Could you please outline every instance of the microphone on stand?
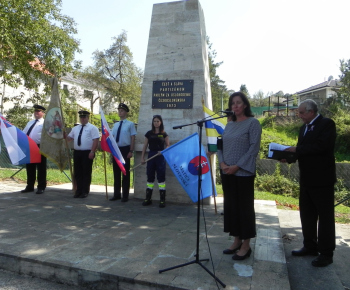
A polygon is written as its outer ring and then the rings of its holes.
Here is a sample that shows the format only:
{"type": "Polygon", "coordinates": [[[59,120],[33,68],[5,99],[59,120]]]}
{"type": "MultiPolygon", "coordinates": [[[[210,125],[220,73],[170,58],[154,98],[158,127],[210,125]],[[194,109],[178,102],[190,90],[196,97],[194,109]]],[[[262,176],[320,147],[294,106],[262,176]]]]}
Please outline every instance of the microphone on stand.
{"type": "Polygon", "coordinates": [[[224,110],[226,111],[220,111],[218,112],[232,115],[235,113],[232,111],[224,110]]]}

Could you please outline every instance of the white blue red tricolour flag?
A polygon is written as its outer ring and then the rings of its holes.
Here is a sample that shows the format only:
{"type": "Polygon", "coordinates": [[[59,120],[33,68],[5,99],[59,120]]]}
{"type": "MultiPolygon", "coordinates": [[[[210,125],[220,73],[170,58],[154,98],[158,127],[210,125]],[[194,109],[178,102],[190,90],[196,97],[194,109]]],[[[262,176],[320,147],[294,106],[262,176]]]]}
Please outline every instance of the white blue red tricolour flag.
{"type": "Polygon", "coordinates": [[[125,161],[120,151],[115,139],[114,139],[112,135],[108,124],[105,118],[102,108],[100,106],[101,124],[102,130],[101,145],[101,149],[104,151],[111,153],[114,158],[114,159],[123,173],[125,175],[126,175],[126,171],[124,167],[125,161]]]}
{"type": "Polygon", "coordinates": [[[28,136],[22,131],[8,121],[0,114],[0,121],[1,131],[8,154],[12,164],[17,165],[32,163],[41,163],[41,156],[39,148],[35,142],[28,136]]]}

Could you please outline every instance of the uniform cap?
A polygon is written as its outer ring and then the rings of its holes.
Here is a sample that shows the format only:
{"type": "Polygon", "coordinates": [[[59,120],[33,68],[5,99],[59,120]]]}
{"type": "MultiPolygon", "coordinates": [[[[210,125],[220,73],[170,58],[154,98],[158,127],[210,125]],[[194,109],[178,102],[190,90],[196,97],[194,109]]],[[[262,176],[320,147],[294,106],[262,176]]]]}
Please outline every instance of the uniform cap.
{"type": "Polygon", "coordinates": [[[128,106],[123,103],[120,103],[118,107],[118,109],[123,109],[127,112],[129,112],[129,110],[128,106]]]}
{"type": "Polygon", "coordinates": [[[46,108],[40,105],[35,104],[33,107],[36,111],[37,110],[45,112],[46,108]]]}
{"type": "Polygon", "coordinates": [[[83,110],[82,110],[78,112],[79,116],[82,117],[89,116],[90,114],[90,112],[83,110]]]}

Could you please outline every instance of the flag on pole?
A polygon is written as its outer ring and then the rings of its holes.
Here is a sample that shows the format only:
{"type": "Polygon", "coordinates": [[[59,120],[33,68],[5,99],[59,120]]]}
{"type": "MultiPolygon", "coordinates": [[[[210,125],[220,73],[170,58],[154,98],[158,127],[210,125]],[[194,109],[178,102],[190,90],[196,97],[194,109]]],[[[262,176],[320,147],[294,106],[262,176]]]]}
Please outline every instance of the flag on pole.
{"type": "MultiPolygon", "coordinates": [[[[200,199],[203,199],[212,196],[212,181],[210,173],[210,166],[203,145],[201,151],[201,160],[199,157],[199,137],[197,133],[195,133],[180,141],[161,152],[181,185],[194,203],[198,201],[198,181],[199,167],[202,167],[202,178],[200,199]]],[[[215,192],[216,197],[216,190],[214,186],[215,192]]]]}
{"type": "Polygon", "coordinates": [[[58,81],[55,76],[52,80],[52,86],[51,97],[49,106],[46,111],[46,114],[42,131],[40,146],[40,153],[49,159],[57,165],[61,172],[67,167],[69,155],[63,134],[65,127],[63,120],[59,93],[58,86],[58,81]]]}
{"type": "Polygon", "coordinates": [[[9,122],[0,114],[1,131],[7,150],[8,154],[13,165],[18,165],[30,163],[41,163],[41,156],[37,144],[28,136],[25,133],[9,122]]]}
{"type": "MultiPolygon", "coordinates": [[[[206,133],[208,140],[208,152],[217,152],[217,137],[222,135],[223,132],[227,123],[226,117],[214,120],[208,121],[205,122],[206,133]]],[[[209,109],[203,104],[204,118],[208,118],[210,117],[214,118],[221,117],[209,109]]]]}
{"type": "Polygon", "coordinates": [[[115,139],[114,139],[112,135],[108,124],[106,120],[101,106],[100,105],[101,125],[102,129],[101,148],[104,151],[111,153],[114,159],[123,173],[125,175],[126,175],[126,171],[124,167],[125,161],[120,151],[115,139]]]}

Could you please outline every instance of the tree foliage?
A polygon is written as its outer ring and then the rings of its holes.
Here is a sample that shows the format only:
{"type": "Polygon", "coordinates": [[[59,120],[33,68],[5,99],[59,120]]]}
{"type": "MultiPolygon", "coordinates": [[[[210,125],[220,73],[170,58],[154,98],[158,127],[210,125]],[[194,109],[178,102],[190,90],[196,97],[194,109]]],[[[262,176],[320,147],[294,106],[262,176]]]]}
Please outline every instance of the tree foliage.
{"type": "Polygon", "coordinates": [[[0,75],[2,82],[14,87],[20,84],[22,78],[24,82],[24,86],[28,88],[34,88],[38,87],[38,79],[49,73],[60,75],[64,72],[73,70],[74,53],[79,51],[79,42],[72,36],[77,33],[74,20],[67,16],[61,14],[61,0],[0,0],[0,59],[1,63],[0,75]]]}
{"type": "Polygon", "coordinates": [[[217,74],[217,68],[224,62],[215,62],[215,59],[217,55],[216,51],[212,49],[212,44],[209,39],[208,37],[207,39],[208,49],[209,69],[211,85],[212,103],[213,107],[213,111],[216,112],[220,111],[221,109],[225,110],[228,102],[229,95],[224,81],[220,79],[220,78],[217,74]]]}
{"type": "Polygon", "coordinates": [[[337,95],[341,97],[345,104],[349,105],[350,103],[350,59],[348,60],[340,60],[340,67],[341,75],[339,76],[340,78],[341,85],[339,89],[337,91],[337,95]]]}
{"type": "Polygon", "coordinates": [[[79,82],[79,86],[73,86],[66,94],[68,98],[71,102],[85,101],[89,101],[90,105],[90,111],[93,112],[93,107],[95,103],[103,98],[104,92],[104,87],[103,83],[106,81],[100,74],[97,69],[91,66],[88,66],[81,71],[77,71],[74,76],[79,82]]]}
{"type": "Polygon", "coordinates": [[[255,93],[250,101],[250,103],[252,107],[259,107],[268,106],[269,102],[269,99],[270,93],[267,93],[266,96],[262,90],[259,90],[259,91],[255,93]]]}
{"type": "Polygon", "coordinates": [[[239,91],[244,93],[249,99],[250,95],[247,88],[245,84],[242,84],[240,87],[239,91]]]}
{"type": "Polygon", "coordinates": [[[112,108],[114,103],[126,103],[130,108],[129,118],[135,122],[137,119],[137,115],[139,110],[141,93],[141,85],[143,76],[143,72],[133,63],[133,56],[127,44],[127,34],[124,30],[118,37],[113,37],[113,42],[109,49],[102,51],[97,50],[93,53],[94,67],[106,93],[102,102],[105,109],[112,108]]]}
{"type": "Polygon", "coordinates": [[[28,99],[25,102],[23,93],[22,93],[17,96],[14,96],[11,100],[13,104],[13,107],[6,112],[6,116],[7,120],[19,128],[23,130],[26,125],[28,121],[32,116],[33,112],[33,108],[32,106],[28,106],[25,104],[29,103],[36,104],[40,104],[44,106],[47,106],[48,104],[44,95],[43,94],[35,93],[28,99]]]}

